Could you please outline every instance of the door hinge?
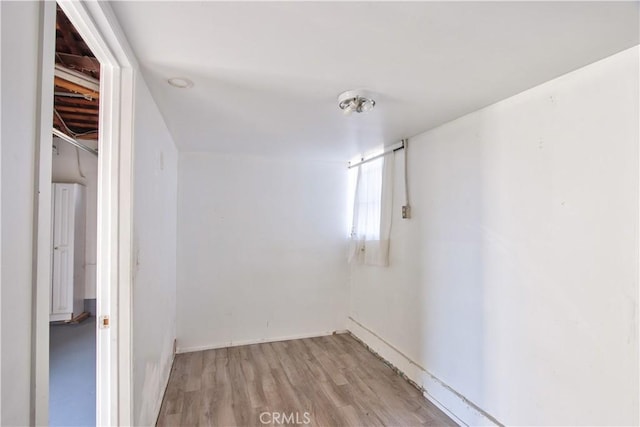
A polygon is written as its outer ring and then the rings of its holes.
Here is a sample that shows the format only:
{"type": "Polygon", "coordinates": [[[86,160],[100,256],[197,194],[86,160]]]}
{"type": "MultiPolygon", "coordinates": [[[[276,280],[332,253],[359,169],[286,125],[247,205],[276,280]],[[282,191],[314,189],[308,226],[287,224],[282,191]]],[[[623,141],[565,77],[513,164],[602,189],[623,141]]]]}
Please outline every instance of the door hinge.
{"type": "Polygon", "coordinates": [[[102,330],[103,329],[109,328],[109,320],[110,320],[108,315],[103,315],[105,316],[101,316],[99,320],[99,326],[102,330]]]}

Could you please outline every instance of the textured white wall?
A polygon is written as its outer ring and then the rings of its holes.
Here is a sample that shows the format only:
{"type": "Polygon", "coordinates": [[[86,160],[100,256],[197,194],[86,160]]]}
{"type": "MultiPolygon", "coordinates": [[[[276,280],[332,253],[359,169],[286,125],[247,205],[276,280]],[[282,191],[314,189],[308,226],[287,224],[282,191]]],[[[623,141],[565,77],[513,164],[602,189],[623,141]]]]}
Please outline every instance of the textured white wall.
{"type": "Polygon", "coordinates": [[[177,152],[172,138],[156,105],[142,77],[139,73],[136,82],[134,152],[134,207],[133,314],[133,348],[134,422],[138,425],[154,425],[171,368],[174,341],[176,334],[176,253],[177,219],[177,152]]]}
{"type": "MultiPolygon", "coordinates": [[[[638,50],[637,46],[410,139],[408,167],[413,219],[399,219],[401,200],[397,197],[391,249],[391,268],[354,267],[351,271],[351,316],[505,425],[638,425],[638,201],[639,87],[638,50]]],[[[414,365],[406,365],[410,375],[446,407],[468,423],[483,422],[466,405],[414,365]]],[[[388,357],[406,363],[396,352],[352,321],[348,326],[376,345],[388,357]]],[[[396,194],[402,193],[401,169],[397,171],[396,194]]]]}
{"type": "Polygon", "coordinates": [[[1,272],[1,370],[0,395],[2,411],[0,425],[28,425],[30,420],[31,343],[32,295],[33,227],[36,129],[37,91],[38,84],[37,65],[39,38],[39,6],[37,2],[0,2],[1,14],[1,105],[1,162],[2,233],[1,272]]]}
{"type": "Polygon", "coordinates": [[[327,333],[345,328],[347,305],[347,280],[345,214],[346,168],[344,163],[318,162],[198,153],[180,153],[179,168],[178,285],[178,348],[182,350],[231,345],[242,343],[327,333]]]}

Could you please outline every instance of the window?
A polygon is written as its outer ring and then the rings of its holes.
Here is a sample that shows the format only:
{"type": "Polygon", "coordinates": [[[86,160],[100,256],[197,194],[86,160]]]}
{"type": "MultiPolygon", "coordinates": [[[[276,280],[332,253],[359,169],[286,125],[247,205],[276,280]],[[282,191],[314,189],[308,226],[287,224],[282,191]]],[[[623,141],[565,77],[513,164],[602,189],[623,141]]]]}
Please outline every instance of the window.
{"type": "Polygon", "coordinates": [[[380,237],[380,220],[382,188],[382,175],[383,157],[366,163],[358,167],[357,175],[356,188],[354,199],[353,220],[351,230],[351,237],[367,240],[378,240],[380,237]]]}
{"type": "Polygon", "coordinates": [[[394,153],[390,153],[351,169],[351,183],[356,185],[351,193],[353,210],[350,234],[351,244],[349,262],[355,261],[362,264],[382,266],[388,265],[389,236],[390,236],[393,181],[393,175],[394,153]]]}

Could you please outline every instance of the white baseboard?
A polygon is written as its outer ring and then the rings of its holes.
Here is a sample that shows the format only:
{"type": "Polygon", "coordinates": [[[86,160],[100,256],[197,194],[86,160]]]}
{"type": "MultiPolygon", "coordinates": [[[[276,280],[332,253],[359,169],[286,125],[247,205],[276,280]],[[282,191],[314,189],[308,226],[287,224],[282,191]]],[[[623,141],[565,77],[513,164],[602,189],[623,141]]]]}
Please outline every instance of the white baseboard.
{"type": "Polygon", "coordinates": [[[499,421],[473,403],[460,393],[439,379],[419,364],[411,359],[371,330],[350,316],[348,322],[348,329],[354,336],[365,344],[374,352],[387,361],[414,383],[422,390],[425,397],[460,425],[489,426],[502,425],[499,421]]]}
{"type": "Polygon", "coordinates": [[[275,337],[246,340],[221,343],[198,346],[182,347],[178,347],[176,353],[184,353],[231,347],[263,343],[285,341],[297,339],[311,338],[349,332],[346,330],[336,330],[332,331],[326,331],[322,332],[275,337]]]}

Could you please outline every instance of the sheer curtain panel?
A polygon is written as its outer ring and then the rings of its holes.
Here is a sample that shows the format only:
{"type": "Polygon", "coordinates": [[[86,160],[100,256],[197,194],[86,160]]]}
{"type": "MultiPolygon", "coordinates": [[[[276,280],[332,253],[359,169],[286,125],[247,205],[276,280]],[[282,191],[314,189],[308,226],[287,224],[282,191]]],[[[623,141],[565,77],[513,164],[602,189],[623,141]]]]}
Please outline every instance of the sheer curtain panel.
{"type": "Polygon", "coordinates": [[[393,179],[394,153],[392,152],[380,158],[358,166],[354,201],[349,262],[356,262],[361,264],[379,266],[389,266],[389,251],[393,195],[393,179]]]}

